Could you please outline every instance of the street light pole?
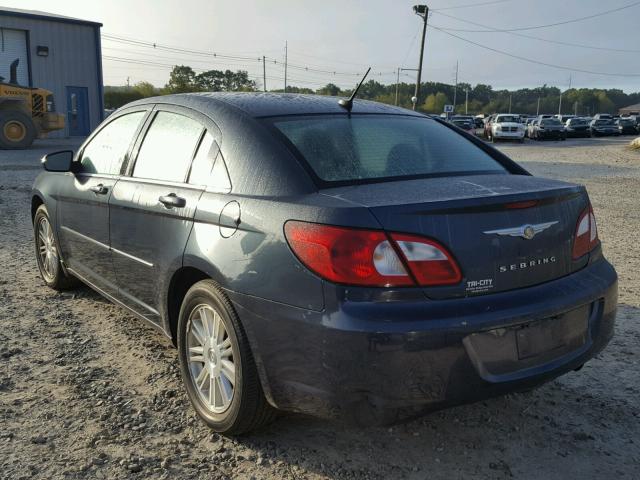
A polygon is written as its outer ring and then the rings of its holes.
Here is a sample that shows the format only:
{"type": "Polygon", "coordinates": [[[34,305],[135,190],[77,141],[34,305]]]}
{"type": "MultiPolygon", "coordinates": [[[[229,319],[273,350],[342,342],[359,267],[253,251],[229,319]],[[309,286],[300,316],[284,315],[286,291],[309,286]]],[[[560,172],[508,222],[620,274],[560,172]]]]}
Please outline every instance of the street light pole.
{"type": "Polygon", "coordinates": [[[413,8],[414,13],[419,16],[423,18],[423,27],[421,45],[418,69],[417,76],[417,80],[415,88],[415,92],[414,96],[416,100],[413,104],[413,110],[415,110],[420,98],[420,88],[422,67],[423,63],[424,47],[427,26],[427,22],[429,9],[427,5],[414,5],[413,8]]]}
{"type": "Polygon", "coordinates": [[[397,77],[395,93],[395,104],[397,107],[398,103],[399,87],[400,68],[399,66],[397,69],[397,77]]]}
{"type": "Polygon", "coordinates": [[[468,115],[468,87],[466,87],[465,90],[465,115],[468,115]]]}

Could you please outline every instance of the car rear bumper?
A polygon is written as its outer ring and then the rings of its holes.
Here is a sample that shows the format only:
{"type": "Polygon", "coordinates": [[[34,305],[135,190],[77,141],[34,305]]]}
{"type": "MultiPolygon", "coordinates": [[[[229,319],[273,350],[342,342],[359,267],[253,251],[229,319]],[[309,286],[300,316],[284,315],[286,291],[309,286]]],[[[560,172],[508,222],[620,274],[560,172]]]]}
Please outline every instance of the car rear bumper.
{"type": "Polygon", "coordinates": [[[369,423],[390,420],[389,415],[409,415],[450,404],[464,403],[536,385],[579,367],[604,348],[612,336],[617,302],[617,275],[607,260],[602,259],[565,278],[528,288],[462,299],[440,300],[385,301],[379,295],[375,301],[345,288],[327,286],[324,311],[319,313],[229,292],[249,337],[267,397],[277,408],[327,417],[357,416],[369,423]]]}

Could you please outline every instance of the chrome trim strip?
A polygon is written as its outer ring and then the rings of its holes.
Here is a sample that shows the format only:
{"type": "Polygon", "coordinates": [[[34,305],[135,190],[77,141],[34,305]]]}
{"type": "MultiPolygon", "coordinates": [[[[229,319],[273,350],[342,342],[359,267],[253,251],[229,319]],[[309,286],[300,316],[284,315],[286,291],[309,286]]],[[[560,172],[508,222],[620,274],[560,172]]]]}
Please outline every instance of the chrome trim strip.
{"type": "Polygon", "coordinates": [[[96,245],[121,255],[125,257],[140,263],[150,268],[155,266],[151,263],[129,254],[109,246],[92,238],[78,232],[70,228],[65,226],[61,226],[61,229],[66,231],[83,239],[96,245]]]}
{"type": "Polygon", "coordinates": [[[81,238],[105,249],[110,250],[110,247],[107,245],[92,238],[78,232],[70,228],[65,226],[61,226],[60,228],[65,231],[81,238]]]}
{"type": "Polygon", "coordinates": [[[148,267],[152,268],[154,265],[151,263],[134,256],[127,253],[111,247],[111,251],[125,257],[140,263],[148,267]]]}

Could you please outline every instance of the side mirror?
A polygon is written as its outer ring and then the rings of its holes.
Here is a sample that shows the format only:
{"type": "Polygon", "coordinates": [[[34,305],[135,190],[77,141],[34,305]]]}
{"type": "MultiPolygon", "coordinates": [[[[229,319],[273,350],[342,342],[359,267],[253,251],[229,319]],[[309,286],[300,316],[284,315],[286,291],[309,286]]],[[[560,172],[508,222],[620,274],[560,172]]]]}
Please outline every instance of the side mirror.
{"type": "Polygon", "coordinates": [[[42,162],[45,170],[51,172],[70,172],[74,156],[73,152],[69,150],[65,151],[61,151],[48,154],[43,157],[42,162]]]}

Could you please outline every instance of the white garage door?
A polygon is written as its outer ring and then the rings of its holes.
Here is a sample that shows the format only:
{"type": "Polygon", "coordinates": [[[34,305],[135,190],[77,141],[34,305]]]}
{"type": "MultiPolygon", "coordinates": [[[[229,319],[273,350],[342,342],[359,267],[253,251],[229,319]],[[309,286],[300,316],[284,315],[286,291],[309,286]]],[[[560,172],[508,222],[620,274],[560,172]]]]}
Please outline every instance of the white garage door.
{"type": "Polygon", "coordinates": [[[0,28],[0,76],[4,77],[4,82],[10,82],[10,65],[14,60],[19,59],[17,71],[17,84],[24,86],[28,86],[28,71],[27,50],[26,31],[13,29],[0,28]]]}

